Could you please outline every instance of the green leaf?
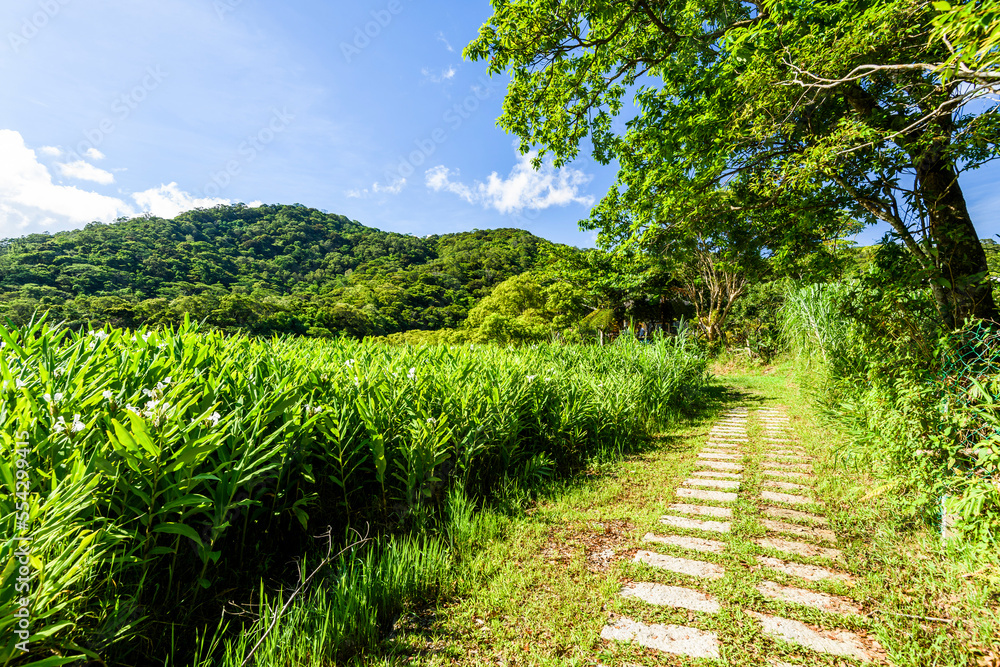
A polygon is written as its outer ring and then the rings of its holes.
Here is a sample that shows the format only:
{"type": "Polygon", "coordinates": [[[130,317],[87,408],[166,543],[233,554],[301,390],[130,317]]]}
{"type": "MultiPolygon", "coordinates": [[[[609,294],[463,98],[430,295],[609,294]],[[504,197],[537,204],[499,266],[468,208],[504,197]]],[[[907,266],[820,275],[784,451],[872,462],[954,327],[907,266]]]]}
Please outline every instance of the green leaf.
{"type": "Polygon", "coordinates": [[[293,510],[300,523],[302,526],[303,530],[308,530],[308,521],[309,517],[307,513],[299,507],[293,507],[293,510]]]}
{"type": "Polygon", "coordinates": [[[199,546],[203,546],[202,540],[199,534],[192,527],[179,523],[170,522],[157,525],[153,528],[153,532],[160,533],[164,533],[181,535],[189,538],[195,541],[199,546]]]}

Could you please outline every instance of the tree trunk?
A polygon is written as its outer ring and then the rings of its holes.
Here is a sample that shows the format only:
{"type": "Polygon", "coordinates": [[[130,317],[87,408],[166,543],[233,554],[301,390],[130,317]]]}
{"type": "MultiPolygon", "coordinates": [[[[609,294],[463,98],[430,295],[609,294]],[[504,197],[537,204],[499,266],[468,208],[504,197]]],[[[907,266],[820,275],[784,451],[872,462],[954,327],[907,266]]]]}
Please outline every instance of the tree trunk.
{"type": "Polygon", "coordinates": [[[986,256],[972,221],[954,169],[940,157],[938,151],[932,149],[916,165],[919,194],[926,206],[929,223],[929,235],[937,249],[936,263],[947,283],[944,290],[948,297],[949,312],[942,314],[949,329],[960,326],[970,317],[1000,321],[988,279],[989,271],[986,256]]]}

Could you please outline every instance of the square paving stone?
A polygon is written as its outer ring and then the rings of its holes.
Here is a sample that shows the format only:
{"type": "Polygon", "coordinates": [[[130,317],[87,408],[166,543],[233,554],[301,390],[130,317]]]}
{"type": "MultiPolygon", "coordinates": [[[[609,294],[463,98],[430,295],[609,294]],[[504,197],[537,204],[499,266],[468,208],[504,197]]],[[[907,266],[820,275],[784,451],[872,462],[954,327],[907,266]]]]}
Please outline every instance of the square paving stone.
{"type": "Polygon", "coordinates": [[[676,546],[686,549],[703,552],[718,553],[723,553],[726,546],[726,542],[716,540],[680,535],[658,535],[651,533],[647,533],[643,539],[646,542],[665,544],[676,546]]]}
{"type": "Polygon", "coordinates": [[[676,494],[678,498],[690,498],[708,501],[725,502],[736,502],[738,497],[736,493],[698,489],[682,488],[678,488],[676,494]]]}
{"type": "Polygon", "coordinates": [[[764,514],[773,518],[795,520],[822,525],[828,525],[828,519],[822,515],[783,508],[766,506],[763,509],[764,514]]]}
{"type": "Polygon", "coordinates": [[[740,464],[728,461],[720,461],[701,459],[696,462],[697,466],[711,468],[718,470],[742,471],[744,467],[740,464]]]}
{"type": "Polygon", "coordinates": [[[655,605],[682,608],[705,613],[714,614],[721,610],[721,605],[714,596],[693,589],[646,582],[634,582],[625,585],[620,592],[621,597],[633,597],[655,605]]]}
{"type": "Polygon", "coordinates": [[[773,502],[780,502],[790,504],[822,504],[805,496],[766,491],[761,491],[761,497],[765,500],[773,502]]]}
{"type": "Polygon", "coordinates": [[[685,514],[709,516],[728,518],[732,518],[732,509],[727,507],[723,507],[704,505],[695,505],[680,503],[676,503],[669,505],[668,509],[685,514]]]}
{"type": "Polygon", "coordinates": [[[786,491],[808,491],[811,487],[805,485],[788,482],[784,482],[767,480],[762,482],[762,486],[769,488],[780,489],[786,491]]]}
{"type": "Polygon", "coordinates": [[[711,532],[729,533],[731,526],[730,522],[723,522],[708,520],[701,520],[669,515],[660,518],[660,523],[676,528],[700,530],[711,532]]]}
{"type": "Polygon", "coordinates": [[[849,615],[861,615],[862,611],[857,604],[846,598],[789,586],[785,586],[769,581],[762,581],[757,587],[758,592],[770,599],[795,604],[799,604],[830,613],[849,615]]]}
{"type": "Polygon", "coordinates": [[[606,640],[631,642],[667,653],[697,658],[719,659],[720,655],[718,635],[687,626],[653,624],[647,625],[621,616],[614,624],[607,625],[602,629],[601,637],[606,640]]]}
{"type": "Polygon", "coordinates": [[[693,475],[691,476],[702,477],[713,477],[737,479],[737,480],[742,479],[742,475],[738,473],[710,470],[701,470],[690,473],[693,475]]]}
{"type": "Polygon", "coordinates": [[[639,550],[636,555],[634,560],[654,567],[701,578],[714,579],[721,579],[724,575],[724,568],[717,564],[665,555],[647,551],[639,550]]]}
{"type": "Polygon", "coordinates": [[[725,489],[738,489],[740,485],[740,481],[730,480],[720,480],[704,478],[693,478],[683,481],[684,486],[698,486],[725,489]]]}
{"type": "Polygon", "coordinates": [[[815,478],[815,474],[791,471],[768,469],[764,469],[762,472],[763,475],[774,477],[780,477],[796,479],[808,479],[815,478]]]}
{"type": "Polygon", "coordinates": [[[842,558],[843,552],[837,549],[821,547],[811,544],[786,540],[778,538],[761,538],[753,541],[760,546],[766,548],[771,548],[789,554],[805,557],[822,557],[832,560],[836,560],[842,558]]]}
{"type": "Polygon", "coordinates": [[[871,653],[863,640],[857,635],[845,630],[819,632],[799,621],[748,611],[749,614],[759,620],[764,633],[772,637],[822,653],[850,657],[863,661],[872,661],[874,654],[880,647],[871,640],[872,649],[871,653]]]}
{"type": "Polygon", "coordinates": [[[792,576],[810,581],[835,580],[851,583],[854,579],[850,575],[822,567],[785,561],[780,559],[762,556],[755,556],[757,562],[770,569],[792,576]]]}
{"type": "Polygon", "coordinates": [[[769,531],[792,534],[802,537],[831,542],[837,542],[836,534],[831,530],[814,527],[810,527],[778,521],[764,519],[760,522],[769,531]]]}

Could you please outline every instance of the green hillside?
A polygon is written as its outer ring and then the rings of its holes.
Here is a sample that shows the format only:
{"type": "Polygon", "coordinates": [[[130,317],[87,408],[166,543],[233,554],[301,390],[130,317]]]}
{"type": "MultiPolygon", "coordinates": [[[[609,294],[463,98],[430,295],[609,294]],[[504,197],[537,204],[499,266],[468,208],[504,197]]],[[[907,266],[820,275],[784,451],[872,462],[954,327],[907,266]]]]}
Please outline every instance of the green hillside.
{"type": "Polygon", "coordinates": [[[121,220],[111,224],[93,223],[81,230],[0,241],[0,314],[18,324],[26,322],[37,309],[51,309],[53,316],[74,325],[88,321],[129,327],[180,322],[185,313],[219,328],[262,334],[284,332],[317,335],[382,335],[413,330],[453,327],[463,322],[472,306],[502,281],[536,267],[547,241],[515,228],[419,237],[376,230],[346,218],[298,205],[249,207],[237,205],[187,212],[170,221],[150,216],[121,220]]]}

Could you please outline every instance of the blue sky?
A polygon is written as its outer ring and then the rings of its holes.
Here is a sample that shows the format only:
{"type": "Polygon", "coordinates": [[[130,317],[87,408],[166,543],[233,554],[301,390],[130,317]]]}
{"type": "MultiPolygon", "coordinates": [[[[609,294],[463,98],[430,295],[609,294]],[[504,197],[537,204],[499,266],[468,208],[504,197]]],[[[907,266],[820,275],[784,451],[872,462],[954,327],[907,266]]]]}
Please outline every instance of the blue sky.
{"type": "MultiPolygon", "coordinates": [[[[579,231],[577,224],[614,181],[614,168],[601,166],[585,155],[565,169],[533,172],[516,150],[513,138],[496,127],[506,81],[486,78],[484,64],[463,62],[460,52],[492,13],[487,1],[384,0],[349,2],[229,0],[4,0],[0,9],[0,233],[0,238],[80,227],[94,219],[108,220],[149,211],[166,218],[188,208],[230,201],[302,204],[342,214],[373,227],[418,235],[511,226],[524,228],[549,239],[580,246],[592,245],[593,233],[579,231]]],[[[981,236],[1000,234],[1000,193],[995,186],[998,170],[992,165],[962,180],[981,236]]],[[[878,238],[873,229],[861,238],[878,238]]]]}

